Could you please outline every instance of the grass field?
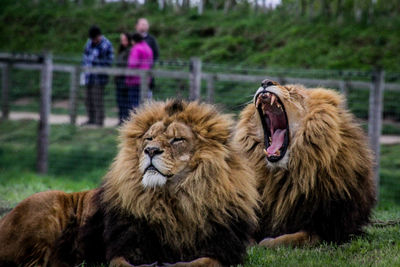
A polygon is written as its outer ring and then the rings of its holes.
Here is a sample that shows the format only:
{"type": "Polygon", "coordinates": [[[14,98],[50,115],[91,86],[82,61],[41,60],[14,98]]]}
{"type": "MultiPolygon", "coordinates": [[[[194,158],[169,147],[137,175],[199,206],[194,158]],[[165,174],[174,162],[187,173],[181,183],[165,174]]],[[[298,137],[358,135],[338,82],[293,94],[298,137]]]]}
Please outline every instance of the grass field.
{"type": "MultiPolygon", "coordinates": [[[[35,173],[35,148],[37,123],[32,121],[1,121],[0,126],[0,205],[11,207],[33,193],[46,190],[56,189],[70,192],[88,189],[98,186],[110,163],[117,150],[117,131],[113,129],[87,129],[68,126],[51,126],[49,175],[39,175],[35,173]]],[[[245,266],[392,266],[400,266],[400,225],[380,228],[373,226],[367,227],[365,236],[354,239],[352,242],[339,246],[328,244],[323,244],[317,247],[296,249],[288,248],[282,248],[271,250],[253,247],[249,249],[245,266]]],[[[400,145],[382,146],[381,169],[380,202],[374,212],[374,220],[386,221],[400,219],[400,145]]]]}
{"type": "MultiPolygon", "coordinates": [[[[161,51],[161,58],[187,58],[198,55],[206,62],[236,63],[247,65],[334,69],[369,69],[373,66],[381,66],[388,71],[400,71],[399,48],[400,34],[394,34],[400,30],[400,18],[396,15],[389,16],[389,11],[374,15],[372,22],[362,21],[358,22],[351,18],[328,18],[323,15],[313,18],[299,17],[296,8],[286,10],[279,8],[268,13],[256,12],[244,6],[226,13],[222,9],[216,10],[207,9],[202,16],[198,16],[195,9],[173,12],[172,10],[160,11],[155,6],[137,7],[123,3],[111,3],[104,5],[97,5],[92,1],[84,1],[82,6],[70,1],[41,1],[39,5],[30,0],[2,0],[2,8],[0,12],[0,21],[4,24],[0,28],[0,49],[8,51],[29,52],[39,52],[45,49],[50,49],[57,54],[63,53],[68,60],[73,56],[80,57],[87,35],[87,30],[91,24],[98,24],[116,48],[120,32],[133,30],[136,19],[144,16],[149,18],[151,25],[151,33],[157,37],[161,51]]],[[[353,13],[351,1],[347,1],[348,13],[353,13]]],[[[378,1],[380,5],[390,7],[390,3],[378,1]]],[[[281,1],[290,6],[294,1],[281,1]]],[[[398,7],[390,11],[398,11],[398,7]]]]}

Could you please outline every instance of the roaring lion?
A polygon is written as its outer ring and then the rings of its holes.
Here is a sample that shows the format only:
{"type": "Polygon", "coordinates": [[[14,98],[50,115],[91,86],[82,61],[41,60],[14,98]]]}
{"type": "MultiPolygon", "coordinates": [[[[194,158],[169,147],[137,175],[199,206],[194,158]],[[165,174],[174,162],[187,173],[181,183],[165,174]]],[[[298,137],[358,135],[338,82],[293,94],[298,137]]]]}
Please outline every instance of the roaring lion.
{"type": "Polygon", "coordinates": [[[108,263],[112,266],[146,266],[150,265],[195,266],[224,266],[241,263],[257,223],[258,194],[253,172],[239,156],[233,145],[233,122],[230,116],[221,114],[211,105],[173,100],[166,102],[152,102],[139,109],[122,128],[120,150],[100,188],[91,191],[69,194],[51,191],[37,194],[23,201],[0,221],[0,265],[17,264],[27,266],[71,266],[84,262],[89,264],[108,263]]]}
{"type": "Polygon", "coordinates": [[[274,81],[264,80],[254,96],[254,103],[247,106],[241,113],[234,140],[256,174],[257,185],[261,200],[260,226],[254,238],[263,246],[272,247],[283,245],[311,245],[322,241],[339,243],[347,241],[353,236],[363,233],[362,227],[368,223],[372,208],[374,207],[376,195],[372,172],[372,153],[368,147],[366,137],[352,115],[344,107],[343,98],[334,91],[320,88],[307,89],[299,85],[291,85],[283,86],[274,81]]]}

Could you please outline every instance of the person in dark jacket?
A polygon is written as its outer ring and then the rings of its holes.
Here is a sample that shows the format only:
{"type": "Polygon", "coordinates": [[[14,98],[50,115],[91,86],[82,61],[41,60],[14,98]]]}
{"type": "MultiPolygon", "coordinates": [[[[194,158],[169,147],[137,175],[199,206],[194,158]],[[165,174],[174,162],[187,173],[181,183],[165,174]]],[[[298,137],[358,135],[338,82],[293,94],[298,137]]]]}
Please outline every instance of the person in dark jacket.
{"type": "Polygon", "coordinates": [[[149,24],[147,19],[145,18],[139,18],[136,24],[136,32],[141,34],[143,37],[145,42],[149,45],[152,50],[153,54],[153,59],[154,63],[158,60],[159,56],[159,49],[158,44],[154,36],[150,35],[148,32],[149,28],[149,24]]]}
{"type": "MultiPolygon", "coordinates": [[[[103,74],[86,74],[85,79],[85,83],[87,87],[85,102],[88,116],[88,121],[84,124],[102,126],[104,121],[104,88],[108,81],[108,76],[103,74]]],[[[111,66],[113,59],[113,47],[109,40],[103,36],[99,27],[94,25],[89,30],[89,39],[86,44],[84,49],[82,66],[95,67],[106,67],[111,66]]]]}
{"type": "MultiPolygon", "coordinates": [[[[129,106],[128,99],[128,90],[126,84],[125,85],[126,76],[115,76],[116,92],[116,97],[119,110],[119,125],[121,125],[124,119],[128,118],[128,110],[129,106]]],[[[131,35],[128,33],[122,33],[120,36],[120,44],[117,56],[116,57],[116,66],[122,68],[127,68],[128,59],[131,47],[131,35]]]]}
{"type": "MultiPolygon", "coordinates": [[[[153,63],[154,61],[152,68],[153,68],[159,57],[159,48],[156,40],[154,36],[153,36],[148,33],[149,29],[149,23],[147,19],[145,18],[140,18],[137,20],[136,27],[136,32],[141,34],[143,36],[144,40],[150,47],[153,53],[153,63]]],[[[149,95],[148,97],[151,98],[152,96],[152,92],[154,91],[155,87],[155,80],[152,76],[151,81],[149,87],[150,88],[149,95]]]]}

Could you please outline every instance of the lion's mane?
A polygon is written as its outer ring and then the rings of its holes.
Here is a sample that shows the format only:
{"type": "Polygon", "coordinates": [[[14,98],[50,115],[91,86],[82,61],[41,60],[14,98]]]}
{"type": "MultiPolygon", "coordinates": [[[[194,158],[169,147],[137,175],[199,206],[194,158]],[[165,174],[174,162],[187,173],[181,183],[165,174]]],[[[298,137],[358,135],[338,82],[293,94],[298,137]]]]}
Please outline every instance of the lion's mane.
{"type": "Polygon", "coordinates": [[[256,236],[258,240],[268,236],[274,237],[284,234],[305,231],[318,234],[324,241],[342,242],[348,240],[353,235],[362,233],[362,227],[368,223],[372,208],[375,203],[375,189],[372,172],[372,153],[368,147],[368,142],[361,128],[355,121],[354,117],[344,107],[344,102],[341,96],[333,91],[320,88],[308,90],[299,85],[289,85],[281,88],[282,92],[282,101],[285,105],[290,125],[297,130],[291,132],[288,151],[289,158],[285,166],[274,167],[268,163],[263,152],[264,146],[261,123],[254,104],[249,104],[241,113],[235,137],[235,141],[244,153],[251,167],[255,170],[261,202],[260,228],[256,236]]]}
{"type": "MultiPolygon", "coordinates": [[[[130,234],[128,229],[124,236],[131,234],[137,239],[153,242],[152,253],[142,252],[154,255],[130,260],[139,262],[146,259],[171,261],[192,259],[209,250],[219,251],[220,255],[214,255],[224,264],[237,262],[243,255],[249,232],[256,225],[257,219],[255,212],[258,197],[253,173],[242,161],[232,146],[233,122],[230,116],[221,114],[211,105],[194,102],[171,101],[167,102],[152,102],[139,109],[122,128],[120,150],[110,170],[106,176],[102,187],[101,204],[104,208],[106,220],[105,231],[110,240],[121,238],[115,232],[119,229],[118,222],[128,219],[136,226],[130,234]],[[177,121],[190,127],[195,137],[195,152],[189,162],[190,170],[182,180],[173,185],[155,189],[142,187],[142,174],[139,169],[141,139],[148,129],[154,124],[161,121],[166,125],[177,121]],[[158,243],[163,252],[155,252],[158,243]],[[107,217],[112,221],[107,226],[107,217]],[[114,222],[113,218],[121,218],[114,222]]],[[[108,252],[112,258],[115,249],[108,252]]],[[[119,246],[125,246],[122,241],[119,246]]],[[[143,248],[149,244],[142,244],[143,248]]]]}
{"type": "Polygon", "coordinates": [[[83,262],[94,264],[109,262],[123,258],[128,262],[135,265],[167,262],[190,261],[203,257],[207,257],[224,265],[236,264],[242,262],[248,244],[257,224],[256,212],[258,195],[253,173],[242,161],[232,145],[233,122],[230,116],[221,114],[211,105],[178,101],[152,102],[139,109],[122,128],[120,138],[120,150],[102,184],[98,189],[85,192],[68,194],[58,191],[53,191],[38,193],[24,200],[0,221],[0,243],[5,246],[0,248],[0,266],[33,266],[37,265],[50,266],[74,266],[83,262]],[[193,133],[194,151],[183,173],[166,183],[164,187],[150,188],[143,186],[139,163],[139,156],[143,151],[143,147],[140,143],[147,130],[157,122],[161,122],[166,126],[176,121],[190,128],[193,133]]]}

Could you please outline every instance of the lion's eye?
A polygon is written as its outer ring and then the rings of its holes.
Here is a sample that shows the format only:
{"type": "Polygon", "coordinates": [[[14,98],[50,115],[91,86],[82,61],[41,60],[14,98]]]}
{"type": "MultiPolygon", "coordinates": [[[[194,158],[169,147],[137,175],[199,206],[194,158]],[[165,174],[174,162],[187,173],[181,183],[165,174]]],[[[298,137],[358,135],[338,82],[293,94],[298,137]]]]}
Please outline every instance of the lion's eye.
{"type": "Polygon", "coordinates": [[[154,139],[151,137],[146,137],[145,140],[148,141],[152,141],[154,139]]]}
{"type": "Polygon", "coordinates": [[[174,138],[171,140],[171,144],[176,144],[181,143],[186,140],[183,138],[174,138]]]}

